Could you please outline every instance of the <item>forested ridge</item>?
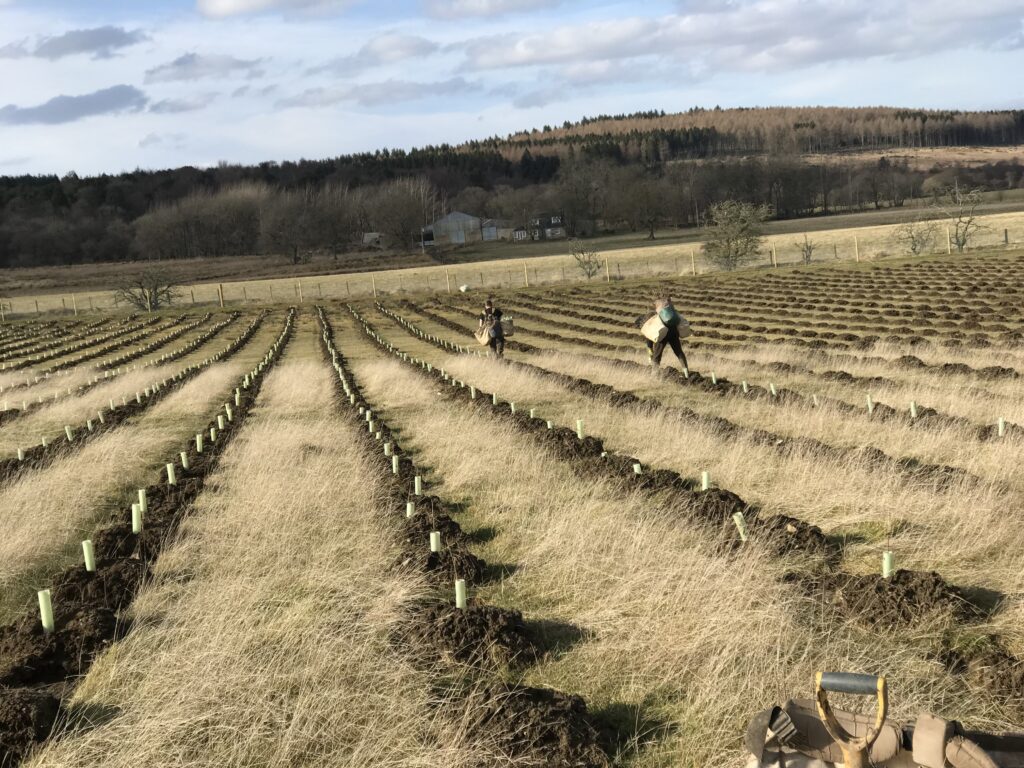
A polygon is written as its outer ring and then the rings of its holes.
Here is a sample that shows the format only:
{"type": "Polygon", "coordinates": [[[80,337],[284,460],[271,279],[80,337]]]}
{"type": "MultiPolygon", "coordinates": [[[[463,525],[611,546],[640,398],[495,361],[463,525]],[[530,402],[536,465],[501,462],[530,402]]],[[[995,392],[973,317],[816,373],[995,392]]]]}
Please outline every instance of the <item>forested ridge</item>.
{"type": "Polygon", "coordinates": [[[522,224],[533,214],[551,210],[563,213],[572,233],[585,235],[604,230],[698,225],[709,205],[728,198],[769,205],[778,218],[903,205],[905,200],[930,193],[954,180],[990,189],[1011,189],[1024,184],[1024,169],[1017,161],[972,168],[938,167],[924,171],[886,160],[854,164],[805,161],[804,153],[831,155],[864,149],[1024,145],[1024,111],[971,112],[870,108],[715,108],[668,114],[658,111],[587,118],[571,123],[461,144],[359,153],[329,159],[160,170],[85,177],[76,174],[0,177],[0,267],[82,263],[129,259],[285,253],[297,259],[314,250],[342,251],[359,245],[363,232],[382,232],[395,249],[415,246],[421,225],[452,209],[522,224]]]}

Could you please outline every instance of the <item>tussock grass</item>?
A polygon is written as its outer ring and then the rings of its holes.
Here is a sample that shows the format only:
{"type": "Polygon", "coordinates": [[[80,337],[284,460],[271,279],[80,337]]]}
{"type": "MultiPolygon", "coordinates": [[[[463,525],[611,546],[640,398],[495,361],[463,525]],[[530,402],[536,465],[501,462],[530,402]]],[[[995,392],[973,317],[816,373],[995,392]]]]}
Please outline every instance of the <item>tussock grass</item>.
{"type": "Polygon", "coordinates": [[[366,456],[354,447],[352,427],[332,414],[329,371],[320,363],[286,362],[268,378],[257,410],[227,452],[177,539],[158,561],[156,577],[135,603],[136,624],[131,634],[95,665],[75,697],[82,710],[108,714],[99,726],[52,742],[31,764],[35,766],[102,765],[285,766],[462,766],[484,758],[467,745],[459,728],[440,722],[432,705],[434,670],[409,664],[409,657],[388,643],[388,629],[405,602],[424,592],[417,580],[389,569],[397,550],[375,510],[382,499],[366,456]]]}
{"type": "Polygon", "coordinates": [[[22,608],[35,598],[35,590],[46,587],[53,571],[80,558],[79,540],[88,537],[103,516],[130,498],[135,489],[151,481],[158,468],[177,455],[177,451],[196,431],[203,428],[230,386],[243,374],[246,365],[234,359],[207,370],[133,421],[93,440],[76,452],[44,469],[26,473],[0,491],[0,526],[5,530],[0,545],[0,616],[22,608]]]}
{"type": "Polygon", "coordinates": [[[439,401],[424,380],[395,363],[377,361],[368,355],[353,367],[371,398],[386,405],[388,420],[400,424],[403,438],[443,480],[442,492],[467,504],[466,527],[493,531],[494,537],[480,549],[487,561],[507,566],[504,579],[480,589],[482,599],[522,609],[564,642],[526,676],[529,683],[554,686],[584,695],[597,715],[622,731],[624,757],[636,765],[739,765],[745,721],[759,708],[811,690],[814,671],[825,667],[885,672],[891,676],[897,717],[928,708],[981,722],[1003,722],[1006,715],[993,700],[969,692],[926,655],[940,628],[927,626],[910,633],[870,634],[780,582],[785,565],[753,545],[732,556],[714,550],[708,537],[683,519],[684,513],[642,495],[625,494],[612,482],[580,480],[565,465],[507,426],[439,401]]]}

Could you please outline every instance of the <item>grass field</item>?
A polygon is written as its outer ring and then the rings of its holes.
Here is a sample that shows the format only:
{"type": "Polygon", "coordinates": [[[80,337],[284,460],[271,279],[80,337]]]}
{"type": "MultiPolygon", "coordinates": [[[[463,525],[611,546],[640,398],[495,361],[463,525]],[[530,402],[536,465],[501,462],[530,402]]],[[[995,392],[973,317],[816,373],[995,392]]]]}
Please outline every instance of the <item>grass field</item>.
{"type": "Polygon", "coordinates": [[[421,290],[339,299],[335,282],[267,305],[157,314],[154,322],[115,313],[57,320],[26,318],[0,327],[0,400],[0,513],[8,535],[0,547],[0,760],[31,765],[613,766],[741,766],[745,724],[759,710],[812,692],[814,672],[830,668],[888,676],[894,717],[908,722],[923,710],[991,731],[1024,730],[1024,538],[1016,512],[1023,503],[1024,250],[999,248],[970,254],[740,271],[496,289],[496,301],[516,323],[503,362],[490,358],[472,337],[480,295],[421,290]],[[652,369],[633,321],[666,292],[691,322],[686,370],[671,356],[652,369]],[[36,590],[51,588],[55,631],[41,633],[36,590]],[[81,565],[81,541],[88,537],[97,554],[94,574],[81,565]],[[141,487],[148,502],[139,531],[131,523],[141,487]],[[896,571],[882,575],[883,554],[892,553],[896,571]]]}

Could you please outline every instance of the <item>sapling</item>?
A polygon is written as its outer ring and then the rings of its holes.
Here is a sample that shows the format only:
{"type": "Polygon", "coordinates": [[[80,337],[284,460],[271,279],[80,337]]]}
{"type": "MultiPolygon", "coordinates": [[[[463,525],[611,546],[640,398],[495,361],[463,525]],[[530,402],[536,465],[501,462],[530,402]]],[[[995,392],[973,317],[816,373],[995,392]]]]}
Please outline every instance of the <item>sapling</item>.
{"type": "Polygon", "coordinates": [[[414,477],[414,495],[418,496],[422,496],[422,478],[419,474],[414,477]]]}
{"type": "Polygon", "coordinates": [[[132,528],[133,534],[140,534],[143,528],[143,511],[139,504],[135,503],[131,505],[132,528]]]}
{"type": "Polygon", "coordinates": [[[997,424],[997,431],[998,437],[1004,437],[1006,432],[1006,423],[1004,417],[999,417],[997,424]]]}
{"type": "Polygon", "coordinates": [[[743,393],[746,394],[749,392],[749,389],[747,381],[743,380],[742,382],[741,380],[741,385],[743,393]]]}
{"type": "Polygon", "coordinates": [[[68,441],[71,442],[74,440],[74,434],[72,429],[70,425],[65,425],[65,431],[68,441]]]}
{"type": "Polygon", "coordinates": [[[195,436],[196,451],[199,455],[203,453],[203,437],[202,433],[197,433],[195,436]]]}
{"type": "Polygon", "coordinates": [[[703,471],[701,475],[701,487],[702,491],[709,491],[711,484],[710,475],[710,471],[703,471]]]}
{"type": "Polygon", "coordinates": [[[225,428],[225,420],[223,415],[217,415],[217,421],[218,429],[222,432],[225,428]]]}
{"type": "Polygon", "coordinates": [[[406,506],[406,518],[412,518],[415,513],[415,501],[407,501],[406,506]]]}
{"type": "Polygon", "coordinates": [[[547,429],[552,430],[554,426],[553,421],[549,420],[546,423],[547,429]]]}
{"type": "Polygon", "coordinates": [[[465,610],[467,606],[467,594],[466,583],[464,579],[455,579],[455,607],[460,610],[465,610]]]}
{"type": "Polygon", "coordinates": [[[139,488],[138,491],[138,503],[143,513],[148,512],[148,505],[147,492],[145,488],[139,488]]]}
{"type": "Polygon", "coordinates": [[[188,456],[187,452],[183,451],[180,454],[180,459],[183,470],[187,470],[190,468],[189,463],[188,456]]]}
{"type": "Polygon", "coordinates": [[[816,394],[812,394],[812,402],[814,407],[818,407],[819,403],[818,401],[818,397],[816,394]]]}
{"type": "Polygon", "coordinates": [[[777,392],[774,383],[769,383],[769,385],[770,393],[772,397],[776,397],[777,396],[777,392]]]}
{"type": "Polygon", "coordinates": [[[398,475],[400,466],[399,458],[396,454],[392,458],[392,466],[393,474],[398,475]]]}
{"type": "Polygon", "coordinates": [[[95,557],[93,543],[90,539],[82,541],[82,546],[85,570],[88,572],[95,572],[95,557]]]}
{"type": "Polygon", "coordinates": [[[870,394],[869,393],[866,397],[867,411],[869,415],[873,414],[874,404],[870,394]]]}
{"type": "Polygon", "coordinates": [[[91,419],[88,419],[86,423],[87,431],[92,432],[93,430],[93,423],[91,419]]]}
{"type": "Polygon", "coordinates": [[[535,410],[537,409],[531,408],[529,412],[529,417],[532,419],[536,418],[535,417],[535,410]]]}
{"type": "Polygon", "coordinates": [[[577,435],[578,439],[583,440],[584,436],[584,423],[582,419],[578,419],[576,422],[576,427],[577,435]]]}
{"type": "Polygon", "coordinates": [[[915,401],[910,401],[910,414],[912,419],[916,419],[918,416],[917,405],[915,401]]]}
{"type": "Polygon", "coordinates": [[[435,553],[439,553],[441,550],[441,535],[440,531],[432,531],[430,534],[430,552],[435,553]]]}
{"type": "Polygon", "coordinates": [[[41,622],[44,633],[49,634],[54,631],[54,617],[50,589],[44,589],[37,592],[40,611],[41,622]]]}
{"type": "Polygon", "coordinates": [[[492,405],[496,407],[499,403],[499,399],[496,393],[492,394],[492,405]]]}
{"type": "Polygon", "coordinates": [[[383,446],[383,452],[385,457],[390,457],[392,454],[392,442],[385,442],[383,446]]]}
{"type": "Polygon", "coordinates": [[[638,462],[632,465],[634,474],[638,475],[642,475],[642,464],[638,462]]]}
{"type": "Polygon", "coordinates": [[[173,463],[167,463],[166,466],[167,481],[168,485],[176,485],[177,483],[176,475],[175,471],[175,467],[173,463]]]}
{"type": "Polygon", "coordinates": [[[19,462],[24,461],[25,457],[25,454],[23,449],[19,447],[17,450],[17,457],[19,462]]]}
{"type": "Polygon", "coordinates": [[[714,371],[710,372],[712,383],[713,385],[717,385],[717,379],[716,375],[714,371]]]}

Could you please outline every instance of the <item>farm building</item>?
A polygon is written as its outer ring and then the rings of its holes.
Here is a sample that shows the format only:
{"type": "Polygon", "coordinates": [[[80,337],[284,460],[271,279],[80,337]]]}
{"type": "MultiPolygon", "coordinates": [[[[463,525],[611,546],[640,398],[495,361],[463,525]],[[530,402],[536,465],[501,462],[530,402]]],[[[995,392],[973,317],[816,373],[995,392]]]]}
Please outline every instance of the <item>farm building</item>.
{"type": "Polygon", "coordinates": [[[562,214],[545,214],[531,218],[530,223],[530,235],[533,240],[541,240],[564,239],[567,235],[562,214]]]}
{"type": "Polygon", "coordinates": [[[481,219],[462,212],[454,211],[422,229],[422,241],[424,245],[459,245],[471,242],[478,242],[484,239],[481,219]]]}
{"type": "Polygon", "coordinates": [[[482,222],[481,230],[482,232],[482,238],[485,242],[489,242],[502,240],[506,241],[512,239],[513,230],[510,222],[498,219],[487,219],[482,222]]]}

